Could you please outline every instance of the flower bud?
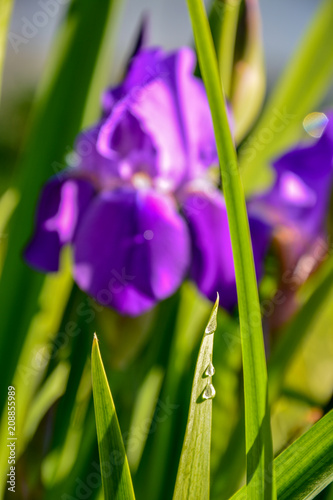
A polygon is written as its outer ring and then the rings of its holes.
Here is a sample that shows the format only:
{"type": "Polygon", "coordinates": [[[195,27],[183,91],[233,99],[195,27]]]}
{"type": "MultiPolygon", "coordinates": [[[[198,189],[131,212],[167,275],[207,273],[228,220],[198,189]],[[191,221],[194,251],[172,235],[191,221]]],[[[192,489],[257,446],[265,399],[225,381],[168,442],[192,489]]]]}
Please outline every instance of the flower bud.
{"type": "Polygon", "coordinates": [[[266,79],[265,75],[261,23],[261,19],[258,0],[245,0],[239,19],[236,41],[230,97],[231,105],[235,123],[235,136],[236,142],[240,142],[248,132],[257,117],[262,105],[264,99],[266,86],[266,79]]]}
{"type": "Polygon", "coordinates": [[[258,115],[264,98],[266,83],[265,78],[261,24],[261,20],[258,0],[215,0],[210,15],[210,23],[218,59],[219,67],[224,90],[227,98],[231,104],[232,112],[235,123],[235,139],[238,144],[247,133],[258,115]]]}

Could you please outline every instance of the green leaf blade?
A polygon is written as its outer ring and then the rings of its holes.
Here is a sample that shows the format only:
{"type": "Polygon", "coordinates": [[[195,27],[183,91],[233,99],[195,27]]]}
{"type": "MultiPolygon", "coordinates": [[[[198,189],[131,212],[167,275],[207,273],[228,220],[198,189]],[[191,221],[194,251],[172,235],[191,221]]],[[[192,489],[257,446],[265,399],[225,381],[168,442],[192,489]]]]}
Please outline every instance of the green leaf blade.
{"type": "Polygon", "coordinates": [[[216,329],[216,319],[219,302],[219,297],[217,297],[201,345],[196,366],[193,384],[187,426],[180,461],[177,476],[173,500],[181,500],[185,498],[188,500],[194,500],[198,498],[205,500],[209,500],[210,490],[210,453],[212,418],[212,399],[214,396],[214,390],[211,384],[211,376],[206,373],[207,368],[211,365],[212,361],[214,334],[216,329]],[[212,391],[209,396],[208,390],[212,391]]]}
{"type": "Polygon", "coordinates": [[[95,335],[92,350],[92,381],[95,413],[102,480],[105,500],[135,500],[132,482],[124,445],[113,400],[101,357],[96,334],[95,335]]]}
{"type": "MultiPolygon", "coordinates": [[[[318,422],[277,457],[274,461],[276,476],[277,493],[279,500],[310,500],[314,498],[328,485],[333,481],[333,411],[331,411],[318,422]]],[[[244,487],[232,497],[232,500],[246,500],[246,490],[244,487]]]]}
{"type": "Polygon", "coordinates": [[[258,293],[248,219],[243,188],[238,168],[236,152],[229,127],[223,91],[220,79],[216,55],[203,0],[187,0],[202,74],[210,106],[213,122],[228,218],[235,269],[239,310],[244,379],[246,430],[247,474],[248,499],[253,500],[275,498],[274,481],[270,483],[266,481],[267,475],[273,477],[273,456],[267,388],[267,373],[258,293]]]}

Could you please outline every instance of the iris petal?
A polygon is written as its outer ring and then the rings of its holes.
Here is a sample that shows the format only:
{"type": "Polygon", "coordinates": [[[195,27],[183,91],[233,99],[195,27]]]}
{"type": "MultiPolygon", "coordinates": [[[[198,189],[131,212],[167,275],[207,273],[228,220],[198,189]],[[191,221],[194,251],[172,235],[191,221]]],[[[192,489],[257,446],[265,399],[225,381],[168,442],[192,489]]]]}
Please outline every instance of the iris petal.
{"type": "MultiPolygon", "coordinates": [[[[116,89],[108,91],[104,96],[105,109],[108,109],[111,113],[106,126],[101,131],[99,146],[101,154],[113,158],[110,148],[110,130],[115,128],[115,123],[119,126],[126,116],[134,116],[139,120],[141,128],[151,140],[157,151],[157,168],[154,174],[161,180],[172,182],[173,188],[203,173],[206,168],[217,162],[217,156],[211,115],[203,83],[193,76],[195,57],[192,49],[185,48],[167,55],[161,50],[152,49],[144,51],[136,56],[131,63],[128,75],[122,85],[116,89]]],[[[137,132],[130,137],[140,137],[137,132]]],[[[146,168],[150,158],[145,158],[146,168]]]]}
{"type": "Polygon", "coordinates": [[[291,228],[293,232],[297,233],[297,244],[294,250],[297,258],[305,251],[314,238],[323,236],[326,216],[328,210],[333,178],[333,118],[332,113],[328,113],[329,121],[321,138],[308,145],[299,145],[277,159],[273,165],[276,172],[276,179],[271,189],[262,195],[253,198],[250,202],[250,207],[272,224],[279,227],[284,226],[291,228]]]}
{"type": "Polygon", "coordinates": [[[44,188],[41,196],[37,212],[35,233],[25,252],[25,258],[32,266],[42,271],[49,272],[54,272],[58,270],[59,266],[59,257],[61,249],[64,245],[72,241],[78,224],[86,208],[92,199],[94,191],[90,183],[80,179],[57,176],[50,180],[44,188]]]}
{"type": "Polygon", "coordinates": [[[155,302],[171,295],[181,284],[189,264],[189,240],[185,222],[175,209],[170,200],[149,190],[133,190],[124,188],[117,190],[101,193],[91,206],[84,219],[75,238],[74,246],[75,276],[77,283],[100,302],[124,314],[133,315],[140,314],[152,307],[155,302]]]}
{"type": "MultiPolygon", "coordinates": [[[[219,292],[221,305],[230,311],[236,304],[237,300],[235,274],[227,215],[224,199],[216,189],[205,192],[197,192],[189,194],[184,204],[184,212],[189,225],[192,243],[192,261],[190,275],[197,285],[201,292],[212,301],[216,296],[216,292],[219,292]]],[[[255,265],[258,278],[262,272],[262,263],[270,241],[271,232],[269,227],[258,218],[250,217],[250,226],[253,245],[255,265]]]]}

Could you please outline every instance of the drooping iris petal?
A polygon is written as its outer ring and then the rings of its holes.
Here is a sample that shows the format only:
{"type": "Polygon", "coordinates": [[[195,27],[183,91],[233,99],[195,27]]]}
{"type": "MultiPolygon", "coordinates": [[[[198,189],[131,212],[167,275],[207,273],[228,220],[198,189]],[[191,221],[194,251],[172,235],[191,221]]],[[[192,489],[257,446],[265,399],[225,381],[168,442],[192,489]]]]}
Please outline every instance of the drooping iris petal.
{"type": "MultiPolygon", "coordinates": [[[[188,195],[183,207],[190,229],[192,244],[192,262],[190,276],[196,283],[201,292],[212,301],[216,295],[219,291],[221,305],[230,311],[236,305],[237,301],[235,274],[227,215],[224,199],[216,189],[204,192],[194,192],[188,195]]],[[[258,278],[262,272],[262,263],[270,241],[270,230],[268,226],[256,218],[250,218],[250,226],[254,249],[254,258],[258,278]]]]}
{"type": "Polygon", "coordinates": [[[41,271],[50,272],[58,271],[59,266],[59,256],[61,248],[72,241],[79,221],[91,200],[94,193],[94,189],[90,183],[80,179],[59,176],[51,179],[46,185],[43,190],[37,212],[35,233],[25,252],[25,257],[29,264],[41,271]]]}
{"type": "Polygon", "coordinates": [[[192,244],[192,261],[190,273],[191,278],[195,281],[201,292],[212,301],[216,295],[217,290],[220,295],[220,302],[223,307],[230,309],[234,306],[237,300],[233,259],[225,205],[223,199],[219,193],[216,191],[209,193],[191,193],[187,198],[184,205],[184,212],[189,225],[192,244]]]}
{"type": "Polygon", "coordinates": [[[189,264],[189,238],[185,222],[178,213],[170,200],[150,190],[119,189],[114,191],[101,193],[90,207],[76,235],[74,244],[75,278],[80,287],[96,298],[100,302],[113,308],[124,314],[135,315],[142,313],[151,307],[155,302],[171,295],[181,284],[189,264]]]}

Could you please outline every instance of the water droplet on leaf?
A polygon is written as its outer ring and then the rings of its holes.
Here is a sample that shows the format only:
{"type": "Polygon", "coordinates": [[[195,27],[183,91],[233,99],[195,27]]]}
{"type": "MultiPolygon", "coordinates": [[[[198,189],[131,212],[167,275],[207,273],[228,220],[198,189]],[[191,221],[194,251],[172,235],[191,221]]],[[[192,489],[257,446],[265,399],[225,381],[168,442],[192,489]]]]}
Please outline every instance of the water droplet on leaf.
{"type": "Polygon", "coordinates": [[[207,384],[206,388],[202,395],[203,399],[207,400],[210,399],[214,398],[216,394],[216,391],[214,387],[210,382],[209,384],[207,384]]]}
{"type": "Polygon", "coordinates": [[[205,376],[206,375],[210,377],[214,375],[215,373],[215,369],[212,363],[210,363],[207,368],[205,372],[205,376]]]}

